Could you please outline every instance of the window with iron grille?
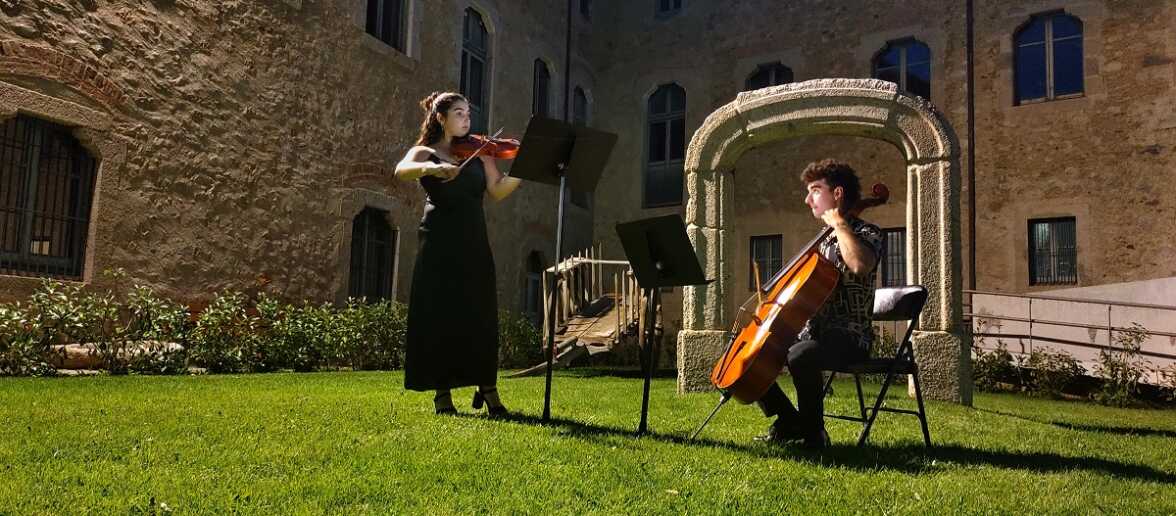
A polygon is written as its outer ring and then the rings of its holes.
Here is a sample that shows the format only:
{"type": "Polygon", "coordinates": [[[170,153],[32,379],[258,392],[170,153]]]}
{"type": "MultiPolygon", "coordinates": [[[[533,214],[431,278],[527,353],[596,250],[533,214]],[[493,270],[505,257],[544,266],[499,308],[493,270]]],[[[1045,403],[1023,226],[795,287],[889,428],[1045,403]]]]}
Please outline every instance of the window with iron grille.
{"type": "Polygon", "coordinates": [[[349,278],[349,296],[356,298],[362,297],[369,301],[388,299],[392,298],[392,288],[396,242],[397,234],[387,221],[387,212],[366,206],[353,220],[351,248],[351,260],[349,278]]]}
{"type": "Polygon", "coordinates": [[[1075,217],[1039,219],[1029,221],[1029,285],[1077,284],[1077,253],[1075,217]]]}
{"type": "Polygon", "coordinates": [[[643,192],[643,207],[648,208],[681,204],[683,189],[683,171],[685,148],[686,91],[676,84],[667,84],[659,87],[649,99],[647,109],[647,136],[646,159],[643,192]]]}
{"type": "Polygon", "coordinates": [[[70,128],[35,118],[20,115],[5,120],[0,128],[0,274],[78,279],[82,278],[90,214],[98,164],[72,135],[70,128]]]}
{"type": "Polygon", "coordinates": [[[906,273],[906,228],[892,228],[883,230],[883,256],[880,264],[882,287],[902,286],[907,284],[906,273]]]}
{"type": "Polygon", "coordinates": [[[405,0],[367,0],[366,32],[402,52],[405,50],[405,0]]]}
{"type": "Polygon", "coordinates": [[[776,85],[785,84],[793,82],[793,73],[791,69],[781,63],[777,63],[760,64],[754,72],[746,79],[745,84],[744,91],[749,91],[776,85]]]}
{"type": "Polygon", "coordinates": [[[549,103],[551,75],[545,63],[540,59],[535,59],[534,64],[533,91],[533,115],[544,117],[550,117],[549,103]]]}
{"type": "Polygon", "coordinates": [[[759,277],[759,285],[765,285],[782,267],[782,235],[774,235],[752,236],[750,240],[749,284],[749,290],[754,290],[757,284],[755,274],[758,269],[759,277]]]}
{"type": "Polygon", "coordinates": [[[1033,16],[1029,22],[1015,33],[1014,71],[1015,91],[1015,104],[1021,104],[1078,96],[1084,92],[1083,48],[1083,27],[1081,19],[1059,12],[1033,16]]]}
{"type": "Polygon", "coordinates": [[[670,14],[676,12],[681,9],[682,4],[682,0],[656,0],[656,14],[661,15],[670,14]]]}
{"type": "Polygon", "coordinates": [[[488,112],[487,83],[490,76],[488,55],[490,46],[489,35],[481,15],[470,7],[466,9],[463,27],[463,40],[461,60],[461,93],[470,101],[471,133],[486,133],[488,112]]]}
{"type": "Polygon", "coordinates": [[[928,45],[913,39],[905,39],[888,43],[875,57],[873,64],[873,77],[897,84],[901,90],[921,97],[925,99],[930,99],[931,87],[931,55],[928,45]]]}

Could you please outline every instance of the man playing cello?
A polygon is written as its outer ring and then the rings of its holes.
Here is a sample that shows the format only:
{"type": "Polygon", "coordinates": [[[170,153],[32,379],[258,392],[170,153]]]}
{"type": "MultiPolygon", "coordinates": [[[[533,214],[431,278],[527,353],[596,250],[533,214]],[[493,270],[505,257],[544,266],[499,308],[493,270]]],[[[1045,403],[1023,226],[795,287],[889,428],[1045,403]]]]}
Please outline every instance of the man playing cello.
{"type": "Polygon", "coordinates": [[[757,404],[767,417],[776,416],[766,435],[756,438],[772,442],[803,441],[806,447],[823,448],[829,443],[823,420],[823,371],[868,358],[873,338],[871,321],[877,266],[882,253],[883,237],[879,227],[848,213],[861,198],[860,180],[848,164],[830,159],[809,163],[801,174],[807,193],[805,201],[814,215],[834,230],[820,245],[819,253],[837,267],[841,274],[834,290],[816,314],[810,318],[787,353],[787,365],[797,392],[799,411],[775,381],[757,404]]]}

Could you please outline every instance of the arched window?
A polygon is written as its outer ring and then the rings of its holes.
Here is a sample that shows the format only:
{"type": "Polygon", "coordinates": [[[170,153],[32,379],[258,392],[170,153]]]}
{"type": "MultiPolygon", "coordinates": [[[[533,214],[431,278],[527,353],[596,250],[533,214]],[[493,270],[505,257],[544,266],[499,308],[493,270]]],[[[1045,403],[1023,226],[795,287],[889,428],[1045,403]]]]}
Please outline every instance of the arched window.
{"type": "Polygon", "coordinates": [[[387,212],[366,206],[353,220],[349,282],[349,296],[356,298],[362,297],[371,300],[391,299],[396,233],[387,222],[387,212]]]}
{"type": "Polygon", "coordinates": [[[19,115],[0,123],[0,274],[57,277],[78,279],[82,277],[91,208],[98,164],[72,135],[70,128],[35,118],[19,115]]]}
{"type": "Polygon", "coordinates": [[[683,170],[686,141],[685,134],[686,92],[681,86],[672,83],[660,86],[648,100],[647,111],[647,142],[643,194],[643,207],[671,206],[681,204],[683,189],[683,170]]]}
{"type": "Polygon", "coordinates": [[[1081,95],[1084,91],[1083,50],[1083,25],[1078,18],[1060,12],[1035,16],[1015,33],[1014,75],[1016,104],[1057,99],[1081,95]]]}
{"type": "Polygon", "coordinates": [[[490,78],[489,61],[489,34],[480,14],[472,9],[467,9],[464,17],[461,67],[461,93],[469,100],[471,111],[471,132],[485,133],[488,125],[487,115],[489,110],[487,91],[488,76],[490,78]]]}
{"type": "Polygon", "coordinates": [[[913,39],[906,39],[888,43],[875,57],[873,64],[873,77],[897,84],[901,90],[929,100],[931,92],[931,55],[928,45],[913,39]]]}

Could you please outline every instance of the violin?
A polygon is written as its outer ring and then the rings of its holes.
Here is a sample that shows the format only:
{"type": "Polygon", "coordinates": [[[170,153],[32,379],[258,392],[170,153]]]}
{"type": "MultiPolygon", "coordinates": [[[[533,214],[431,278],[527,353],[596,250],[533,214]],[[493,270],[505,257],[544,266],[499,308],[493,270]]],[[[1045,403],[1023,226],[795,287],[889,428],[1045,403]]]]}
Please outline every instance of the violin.
{"type": "Polygon", "coordinates": [[[464,163],[475,156],[480,155],[506,160],[513,159],[517,156],[521,143],[517,140],[470,134],[462,137],[454,138],[449,149],[449,154],[459,161],[464,163]]]}
{"type": "MultiPolygon", "coordinates": [[[[744,404],[755,402],[764,395],[787,364],[787,352],[808,320],[815,315],[837,285],[840,274],[835,265],[818,252],[820,244],[834,229],[826,227],[763,287],[756,289],[759,303],[750,321],[738,333],[734,333],[727,350],[714,367],[711,377],[712,384],[723,392],[723,402],[732,397],[744,404]]],[[[872,198],[862,199],[847,212],[852,216],[858,216],[864,209],[886,203],[889,197],[889,190],[884,184],[874,184],[872,198]]]]}

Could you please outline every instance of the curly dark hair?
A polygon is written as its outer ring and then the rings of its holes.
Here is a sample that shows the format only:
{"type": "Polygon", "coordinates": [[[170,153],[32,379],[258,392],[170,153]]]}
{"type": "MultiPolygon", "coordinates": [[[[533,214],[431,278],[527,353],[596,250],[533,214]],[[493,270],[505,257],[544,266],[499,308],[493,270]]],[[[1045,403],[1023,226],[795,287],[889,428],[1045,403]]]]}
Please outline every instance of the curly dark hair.
{"type": "Polygon", "coordinates": [[[831,158],[809,163],[799,177],[805,184],[824,179],[831,189],[837,187],[843,187],[843,200],[842,207],[846,210],[859,202],[861,198],[861,190],[860,181],[854,169],[846,163],[831,158]]]}
{"type": "Polygon", "coordinates": [[[452,105],[458,101],[469,101],[462,95],[455,92],[434,92],[420,101],[420,105],[426,114],[422,123],[419,136],[416,145],[432,145],[441,139],[443,135],[443,125],[437,121],[436,114],[446,114],[452,105]]]}

